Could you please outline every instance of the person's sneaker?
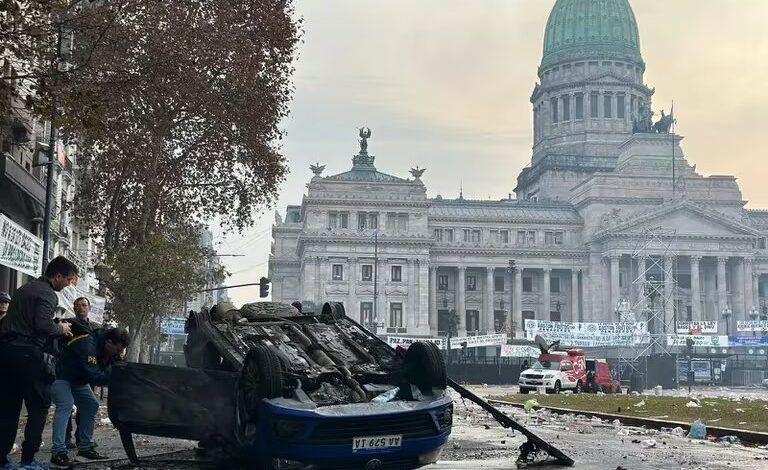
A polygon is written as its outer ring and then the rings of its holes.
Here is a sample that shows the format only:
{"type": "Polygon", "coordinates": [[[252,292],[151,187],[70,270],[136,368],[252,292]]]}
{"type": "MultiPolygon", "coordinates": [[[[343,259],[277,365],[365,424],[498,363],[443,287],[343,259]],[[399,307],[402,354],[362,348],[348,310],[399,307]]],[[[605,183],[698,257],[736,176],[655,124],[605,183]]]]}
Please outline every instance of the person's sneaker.
{"type": "Polygon", "coordinates": [[[107,460],[109,457],[103,455],[96,451],[96,450],[92,448],[88,450],[82,450],[77,453],[78,456],[91,460],[107,460]]]}
{"type": "Polygon", "coordinates": [[[23,464],[23,463],[19,465],[18,470],[50,470],[49,466],[41,463],[36,460],[34,460],[29,463],[25,464],[23,464]]]}
{"type": "Polygon", "coordinates": [[[73,463],[66,452],[60,452],[50,458],[50,462],[52,465],[62,467],[68,467],[73,463]]]}

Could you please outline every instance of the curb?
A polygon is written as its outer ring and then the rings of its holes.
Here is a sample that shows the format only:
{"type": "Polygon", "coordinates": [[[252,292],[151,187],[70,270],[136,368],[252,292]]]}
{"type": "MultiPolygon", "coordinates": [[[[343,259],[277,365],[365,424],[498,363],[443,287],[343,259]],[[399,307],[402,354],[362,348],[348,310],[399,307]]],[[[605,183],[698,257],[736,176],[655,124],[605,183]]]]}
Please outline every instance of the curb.
{"type": "MultiPolygon", "coordinates": [[[[559,415],[574,414],[590,417],[597,417],[601,419],[613,421],[617,419],[623,424],[640,427],[642,426],[653,429],[680,427],[687,431],[690,430],[690,423],[685,423],[677,421],[654,419],[598,412],[594,412],[562,408],[547,406],[538,406],[559,415]]],[[[717,437],[721,437],[731,435],[738,437],[743,443],[758,444],[768,444],[768,433],[712,426],[705,424],[707,429],[707,434],[717,437]]],[[[522,404],[499,400],[488,400],[489,403],[496,405],[505,405],[523,409],[524,405],[522,404]]]]}

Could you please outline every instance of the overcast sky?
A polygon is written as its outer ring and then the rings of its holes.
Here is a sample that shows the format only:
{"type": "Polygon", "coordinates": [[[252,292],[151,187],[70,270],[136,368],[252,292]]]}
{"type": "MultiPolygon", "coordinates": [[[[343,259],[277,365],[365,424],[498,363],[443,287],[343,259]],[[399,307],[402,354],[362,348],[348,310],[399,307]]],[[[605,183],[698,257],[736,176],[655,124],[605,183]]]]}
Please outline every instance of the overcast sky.
{"type": "MultiPolygon", "coordinates": [[[[327,166],[326,175],[347,171],[358,148],[356,128],[365,124],[373,130],[369,148],[379,170],[406,178],[413,165],[428,169],[423,178],[430,196],[456,197],[463,182],[465,197],[501,199],[513,190],[518,172],[530,162],[532,139],[531,108],[529,101],[541,56],[544,31],[553,0],[296,0],[297,14],[304,18],[305,32],[294,78],[296,91],[284,128],[287,134],[282,146],[291,170],[275,207],[265,211],[258,224],[241,236],[218,237],[220,253],[247,255],[223,260],[232,274],[228,284],[255,282],[267,272],[274,208],[284,215],[286,204],[299,204],[311,175],[308,166],[316,161],[327,166]]],[[[768,0],[631,0],[640,28],[642,53],[647,64],[646,83],[655,90],[654,109],[668,109],[674,99],[678,132],[686,136],[683,146],[687,159],[703,174],[736,175],[750,208],[768,208],[768,175],[765,149],[768,96],[768,0]]],[[[242,288],[229,291],[236,304],[258,300],[258,288],[242,288]]]]}

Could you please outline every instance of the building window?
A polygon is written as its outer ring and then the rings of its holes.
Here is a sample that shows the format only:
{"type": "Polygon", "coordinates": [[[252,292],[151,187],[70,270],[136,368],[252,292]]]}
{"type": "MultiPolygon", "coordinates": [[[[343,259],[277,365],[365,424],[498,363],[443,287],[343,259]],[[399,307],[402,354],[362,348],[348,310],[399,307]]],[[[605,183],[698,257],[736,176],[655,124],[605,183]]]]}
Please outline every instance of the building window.
{"type": "Polygon", "coordinates": [[[625,99],[625,95],[623,94],[618,94],[617,97],[617,118],[622,119],[626,118],[625,99]]]}
{"type": "Polygon", "coordinates": [[[553,293],[559,293],[561,292],[560,287],[560,278],[555,276],[552,276],[550,280],[550,292],[553,293]]]}
{"type": "Polygon", "coordinates": [[[373,266],[371,265],[362,265],[361,269],[362,277],[362,281],[372,281],[373,279],[373,266]]]}
{"type": "Polygon", "coordinates": [[[571,106],[570,95],[566,95],[562,97],[563,109],[563,121],[570,121],[571,117],[571,106]]]}
{"type": "Polygon", "coordinates": [[[329,219],[328,228],[331,229],[341,228],[344,229],[348,228],[349,222],[349,212],[339,212],[333,211],[329,213],[329,219]]]}
{"type": "Polygon", "coordinates": [[[550,321],[555,322],[561,322],[561,312],[555,311],[551,311],[550,314],[550,321]]]}
{"type": "Polygon", "coordinates": [[[437,242],[442,242],[443,240],[443,230],[441,229],[434,229],[434,237],[437,242]]]}
{"type": "Polygon", "coordinates": [[[530,277],[523,277],[522,282],[522,291],[528,293],[533,292],[533,279],[530,277]]]}
{"type": "Polygon", "coordinates": [[[453,242],[454,240],[454,230],[452,229],[445,229],[444,232],[444,238],[446,242],[453,242]]]}
{"type": "Polygon", "coordinates": [[[760,238],[759,240],[758,238],[757,248],[760,249],[766,249],[766,239],[764,238],[760,238]]]}
{"type": "Polygon", "coordinates": [[[508,244],[509,242],[509,231],[507,230],[501,230],[500,232],[499,230],[499,235],[501,243],[508,244]]]}
{"type": "Polygon", "coordinates": [[[518,231],[517,234],[517,244],[520,245],[524,245],[526,240],[526,232],[524,231],[518,231]]]}
{"type": "Polygon", "coordinates": [[[372,325],[373,302],[360,302],[360,321],[363,326],[367,327],[372,325]]]}
{"type": "Polygon", "coordinates": [[[591,93],[590,98],[590,114],[591,118],[595,119],[599,117],[598,113],[599,109],[599,93],[591,93]]]}
{"type": "Polygon", "coordinates": [[[448,275],[439,275],[438,278],[438,290],[445,291],[449,290],[448,289],[448,275]]]}
{"type": "Polygon", "coordinates": [[[564,241],[564,232],[555,232],[554,235],[554,244],[557,245],[562,245],[564,241]]]}
{"type": "Polygon", "coordinates": [[[368,225],[368,220],[367,213],[358,213],[358,230],[365,230],[369,228],[368,225]]]}
{"type": "Polygon", "coordinates": [[[612,110],[613,101],[612,98],[613,98],[611,94],[605,94],[604,97],[604,117],[607,118],[612,118],[613,115],[612,110]]]}
{"type": "Polygon", "coordinates": [[[534,231],[528,231],[526,234],[526,244],[531,245],[536,245],[536,232],[534,231]]]}
{"type": "Polygon", "coordinates": [[[464,242],[469,242],[471,238],[471,231],[468,229],[464,229],[463,232],[463,238],[464,242]]]}
{"type": "Polygon", "coordinates": [[[408,213],[388,213],[387,216],[386,228],[388,232],[399,233],[403,233],[407,232],[408,228],[408,213]]]}
{"type": "Polygon", "coordinates": [[[391,281],[394,282],[402,282],[402,266],[396,265],[392,266],[391,267],[391,281]]]}
{"type": "Polygon", "coordinates": [[[390,303],[390,320],[389,324],[390,328],[403,328],[403,316],[402,303],[390,303]]]}
{"type": "Polygon", "coordinates": [[[563,232],[545,232],[545,245],[563,245],[563,232]]]}
{"type": "Polygon", "coordinates": [[[580,93],[575,95],[575,120],[583,120],[584,116],[584,95],[580,93]]]}
{"type": "Polygon", "coordinates": [[[471,242],[475,243],[479,243],[481,240],[481,231],[479,230],[472,230],[471,233],[471,242]]]}
{"type": "Polygon", "coordinates": [[[466,290],[471,291],[476,291],[477,289],[477,277],[473,275],[470,275],[466,276],[466,290]]]}
{"type": "Polygon", "coordinates": [[[475,332],[480,330],[479,321],[479,311],[475,310],[466,310],[466,327],[468,332],[475,332]]]}
{"type": "Polygon", "coordinates": [[[343,265],[339,264],[336,264],[332,265],[332,279],[336,281],[340,281],[343,280],[343,272],[344,268],[343,265]]]}
{"type": "Polygon", "coordinates": [[[552,117],[552,122],[557,124],[558,120],[558,99],[553,97],[550,101],[552,117]]]}
{"type": "Polygon", "coordinates": [[[505,288],[505,278],[502,276],[498,276],[494,277],[494,290],[497,292],[504,292],[505,288]]]}
{"type": "Polygon", "coordinates": [[[358,212],[358,230],[374,229],[378,229],[378,213],[374,212],[358,212]]]}
{"type": "Polygon", "coordinates": [[[677,284],[679,288],[685,289],[689,289],[692,287],[691,276],[690,274],[680,274],[678,275],[677,276],[677,284]]]}

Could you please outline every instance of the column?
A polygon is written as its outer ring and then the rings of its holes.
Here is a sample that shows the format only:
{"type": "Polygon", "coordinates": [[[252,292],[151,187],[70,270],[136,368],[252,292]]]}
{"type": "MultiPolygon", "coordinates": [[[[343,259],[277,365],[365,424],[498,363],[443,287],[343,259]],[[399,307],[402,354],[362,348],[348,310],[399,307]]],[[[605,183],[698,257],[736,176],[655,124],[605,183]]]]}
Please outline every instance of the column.
{"type": "Polygon", "coordinates": [[[495,269],[490,267],[486,269],[486,292],[485,305],[486,309],[485,314],[485,319],[483,329],[486,333],[495,333],[494,324],[494,307],[495,269]]]}
{"type": "Polygon", "coordinates": [[[744,288],[745,293],[744,298],[744,306],[746,314],[746,319],[749,319],[749,316],[752,312],[752,308],[756,305],[754,300],[753,287],[754,283],[753,276],[753,259],[749,258],[744,258],[743,262],[744,288]]]}
{"type": "Polygon", "coordinates": [[[314,300],[314,288],[313,290],[314,280],[315,264],[316,260],[312,258],[305,258],[302,270],[302,291],[300,300],[303,302],[314,300]]]}
{"type": "Polygon", "coordinates": [[[430,333],[429,324],[429,274],[429,258],[422,258],[417,260],[418,272],[418,276],[416,283],[418,295],[417,300],[417,306],[418,318],[417,323],[419,334],[427,335],[430,333]]]}
{"type": "Polygon", "coordinates": [[[456,301],[456,314],[458,317],[458,336],[466,336],[466,304],[465,300],[466,278],[466,267],[458,267],[458,272],[456,290],[457,290],[456,301]]]}
{"type": "Polygon", "coordinates": [[[359,307],[356,294],[356,284],[358,277],[357,270],[358,272],[358,262],[357,258],[349,258],[348,286],[349,286],[348,298],[345,310],[348,316],[354,319],[360,319],[359,312],[359,307]]]}
{"type": "Polygon", "coordinates": [[[611,296],[608,314],[609,312],[611,319],[620,300],[620,262],[621,258],[619,254],[610,256],[611,296]]]}
{"type": "MultiPolygon", "coordinates": [[[[717,306],[716,317],[721,323],[726,320],[722,317],[722,313],[728,305],[727,301],[726,280],[726,265],[728,258],[726,257],[717,257],[717,306]]],[[[724,327],[721,331],[727,331],[724,327]]]]}
{"type": "Polygon", "coordinates": [[[551,268],[542,268],[543,280],[543,288],[541,300],[542,308],[542,315],[538,316],[538,320],[550,320],[551,304],[551,268]]]}
{"type": "Polygon", "coordinates": [[[674,281],[673,274],[675,257],[671,256],[665,256],[663,261],[664,265],[664,331],[668,330],[667,326],[671,325],[674,332],[674,315],[675,311],[674,298],[674,281]]]}
{"type": "Polygon", "coordinates": [[[717,321],[718,319],[716,297],[716,291],[715,280],[716,270],[713,270],[707,262],[703,267],[705,307],[704,310],[704,319],[712,321],[717,321]]]}
{"type": "Polygon", "coordinates": [[[515,335],[517,338],[517,332],[522,332],[524,329],[522,314],[522,281],[524,268],[519,266],[514,274],[513,273],[514,289],[513,318],[515,330],[515,335]]]}
{"type": "Polygon", "coordinates": [[[704,318],[702,314],[702,309],[700,287],[701,289],[700,278],[700,265],[701,257],[695,255],[690,257],[691,280],[692,308],[692,320],[701,320],[704,318]]]}
{"type": "Polygon", "coordinates": [[[579,270],[573,269],[571,271],[571,303],[570,316],[569,320],[572,322],[576,322],[580,321],[580,307],[579,284],[579,270]]]}
{"type": "Polygon", "coordinates": [[[387,270],[387,260],[379,258],[378,263],[374,268],[376,271],[376,277],[375,282],[377,285],[376,290],[377,294],[377,298],[374,305],[376,310],[375,320],[379,323],[384,325],[383,329],[378,330],[380,334],[386,333],[386,329],[389,325],[389,312],[388,312],[385,292],[387,292],[385,288],[387,280],[386,274],[387,270]]]}
{"type": "Polygon", "coordinates": [[[437,336],[438,326],[438,315],[437,300],[438,280],[437,275],[438,271],[437,266],[429,266],[429,273],[430,278],[429,287],[429,327],[431,336],[437,336]]]}
{"type": "Polygon", "coordinates": [[[641,256],[636,259],[635,291],[636,299],[637,299],[634,306],[637,306],[636,316],[642,312],[646,308],[647,304],[645,301],[645,291],[647,279],[646,277],[647,261],[647,256],[641,256]]]}
{"type": "Polygon", "coordinates": [[[316,311],[320,311],[322,308],[325,296],[325,278],[327,274],[330,278],[328,258],[323,257],[323,258],[318,257],[316,267],[316,285],[314,294],[315,294],[314,302],[315,302],[316,311]]]}
{"type": "Polygon", "coordinates": [[[744,310],[745,303],[744,300],[744,258],[734,258],[731,289],[732,293],[732,301],[733,319],[734,325],[737,320],[743,320],[747,318],[746,312],[744,310]]]}
{"type": "Polygon", "coordinates": [[[759,273],[753,270],[753,299],[753,305],[760,309],[759,287],[759,283],[760,275],[759,273]]]}
{"type": "Polygon", "coordinates": [[[417,323],[417,300],[416,283],[417,271],[416,260],[412,259],[407,259],[403,271],[403,275],[407,277],[408,294],[406,308],[404,312],[405,318],[403,323],[407,327],[410,334],[413,334],[417,323]]]}

